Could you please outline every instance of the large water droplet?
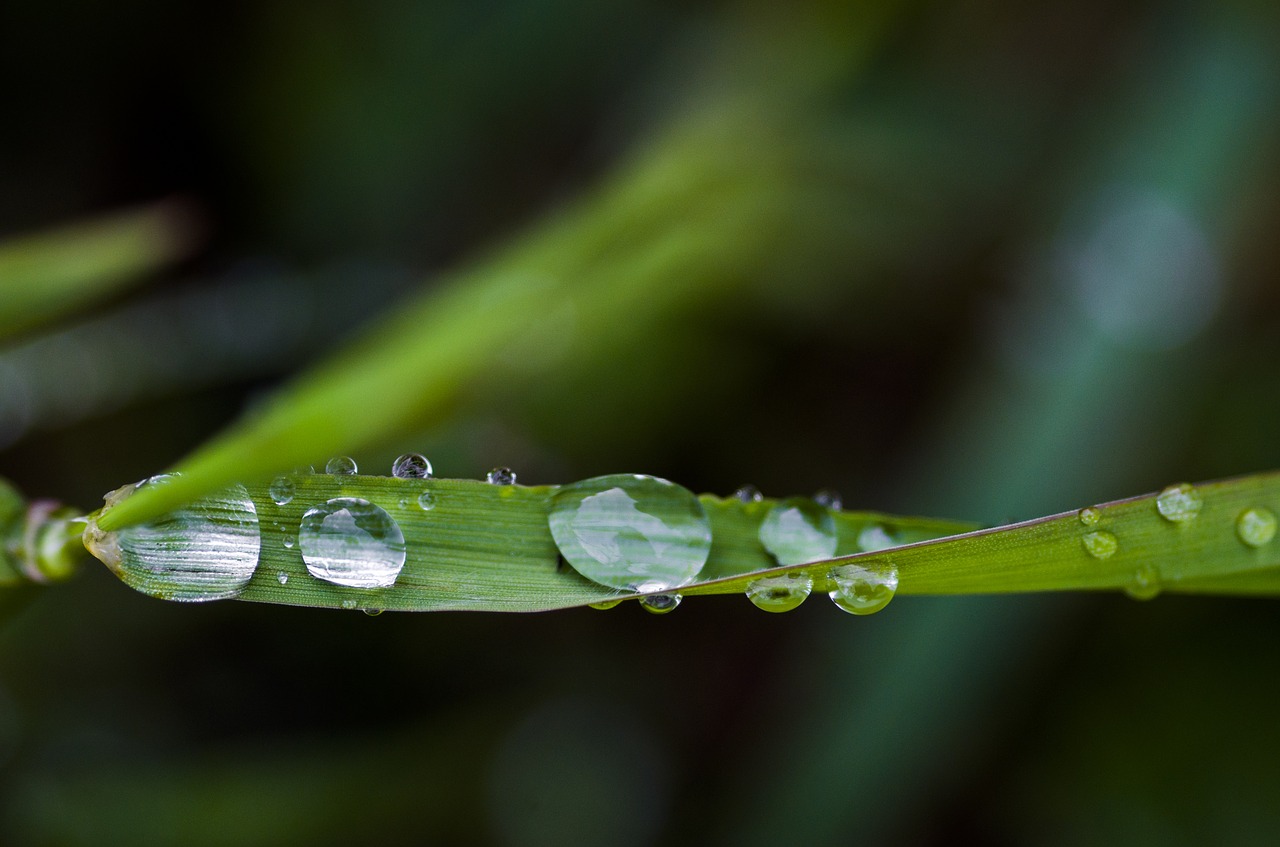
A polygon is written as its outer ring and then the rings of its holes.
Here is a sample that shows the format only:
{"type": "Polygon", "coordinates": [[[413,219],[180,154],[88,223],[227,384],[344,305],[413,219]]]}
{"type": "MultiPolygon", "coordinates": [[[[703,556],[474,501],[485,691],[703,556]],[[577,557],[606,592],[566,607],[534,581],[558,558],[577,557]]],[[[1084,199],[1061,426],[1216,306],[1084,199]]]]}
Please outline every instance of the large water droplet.
{"type": "Polygon", "coordinates": [[[355,475],[358,471],[358,467],[354,459],[346,456],[338,456],[332,458],[326,463],[325,472],[331,475],[355,475]]]}
{"type": "MultiPolygon", "coordinates": [[[[244,589],[252,577],[259,560],[261,537],[256,509],[244,486],[236,485],[217,494],[183,506],[153,520],[110,533],[103,533],[91,522],[84,535],[86,546],[128,585],[144,593],[169,600],[195,602],[234,597],[244,589]]],[[[107,496],[108,506],[128,496],[136,488],[131,486],[107,496]]],[[[153,477],[149,484],[159,483],[153,477]]]]}
{"type": "Polygon", "coordinates": [[[1153,565],[1148,564],[1140,567],[1134,574],[1130,582],[1125,589],[1126,593],[1132,598],[1138,600],[1150,600],[1158,596],[1162,588],[1159,570],[1153,565]]]}
{"type": "Polygon", "coordinates": [[[307,511],[302,518],[298,539],[301,555],[308,570],[314,577],[339,585],[360,588],[379,588],[393,585],[403,567],[406,556],[405,540],[400,528],[387,512],[366,500],[342,497],[330,500],[307,511]]]}
{"type": "Polygon", "coordinates": [[[829,511],[811,500],[804,498],[790,498],[776,505],[765,518],[759,530],[759,539],[767,551],[773,555],[780,565],[795,565],[832,558],[837,545],[837,536],[835,523],[829,511]]]}
{"type": "Polygon", "coordinates": [[[1237,535],[1243,543],[1251,547],[1260,547],[1272,541],[1277,531],[1277,519],[1274,513],[1264,507],[1252,507],[1245,510],[1238,516],[1236,524],[1237,535]]]}
{"type": "Polygon", "coordinates": [[[516,474],[511,468],[505,467],[497,467],[490,471],[486,476],[486,480],[489,484],[506,486],[515,484],[516,480],[516,474]]]}
{"type": "Polygon", "coordinates": [[[295,494],[296,488],[295,483],[287,476],[278,476],[271,484],[269,491],[270,498],[278,505],[283,506],[291,502],[295,494]]]}
{"type": "Polygon", "coordinates": [[[639,598],[638,602],[645,610],[653,614],[667,614],[679,606],[682,601],[682,596],[678,594],[657,594],[639,598]]]}
{"type": "Polygon", "coordinates": [[[813,582],[809,574],[795,573],[757,579],[748,586],[746,593],[749,600],[757,607],[765,611],[778,613],[789,611],[798,607],[811,593],[813,582]]]}
{"type": "Polygon", "coordinates": [[[1166,519],[1175,523],[1185,523],[1194,519],[1198,514],[1203,504],[1203,497],[1190,483],[1181,483],[1164,488],[1157,497],[1156,504],[1158,512],[1166,519]]]}
{"type": "Polygon", "coordinates": [[[1110,558],[1118,549],[1118,541],[1115,535],[1104,530],[1086,533],[1082,538],[1082,544],[1087,553],[1096,559],[1103,560],[1110,558]]]}
{"type": "Polygon", "coordinates": [[[549,518],[550,530],[562,556],[581,575],[605,586],[632,591],[662,591],[685,585],[694,579],[709,557],[711,538],[710,526],[700,501],[688,490],[656,477],[631,474],[619,474],[593,478],[561,487],[553,496],[549,518]]]}
{"type": "Polygon", "coordinates": [[[392,477],[406,479],[426,479],[432,477],[432,465],[426,457],[417,453],[406,453],[397,458],[393,464],[392,471],[392,477]]]}
{"type": "Polygon", "coordinates": [[[1094,527],[1101,521],[1101,512],[1097,507],[1089,506],[1081,509],[1078,513],[1078,518],[1081,524],[1086,527],[1094,527]]]}
{"type": "Polygon", "coordinates": [[[859,565],[846,565],[829,571],[828,578],[836,587],[828,593],[833,602],[844,611],[857,615],[867,615],[880,611],[894,598],[898,584],[898,571],[891,563],[885,562],[867,566],[859,565]]]}
{"type": "Polygon", "coordinates": [[[750,484],[744,484],[734,491],[731,497],[745,503],[756,503],[763,501],[763,495],[759,488],[750,484]]]}

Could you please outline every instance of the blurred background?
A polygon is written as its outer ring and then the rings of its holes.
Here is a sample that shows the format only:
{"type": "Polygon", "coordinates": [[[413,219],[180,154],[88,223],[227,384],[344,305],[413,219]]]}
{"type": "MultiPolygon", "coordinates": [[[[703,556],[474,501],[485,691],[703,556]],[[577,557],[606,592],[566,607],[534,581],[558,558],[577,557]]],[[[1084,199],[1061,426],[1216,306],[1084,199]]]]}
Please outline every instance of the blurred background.
{"type": "MultiPolygon", "coordinates": [[[[642,321],[590,328],[619,341],[557,352],[562,313],[529,316],[552,331],[518,351],[521,366],[458,395],[446,418],[353,454],[368,473],[409,449],[428,453],[440,477],[476,477],[503,463],[534,485],[621,471],[651,473],[722,495],[749,481],[775,497],[838,488],[846,507],[1003,523],[1192,481],[1280,467],[1280,250],[1280,10],[1265,2],[1049,3],[977,0],[772,9],[768,4],[561,0],[194,3],[18,1],[0,6],[0,73],[8,83],[0,139],[0,244],[62,243],[87,227],[124,226],[136,243],[97,302],[9,328],[0,340],[0,473],[26,493],[94,509],[104,492],[172,465],[295,375],[442,278],[632,174],[678,159],[673,185],[606,246],[604,268],[635,271],[659,306],[642,321]],[[668,226],[699,258],[644,277],[646,232],[668,226]]],[[[1280,620],[1273,601],[1100,595],[897,599],[882,615],[853,620],[818,595],[787,616],[764,615],[741,597],[697,598],[663,619],[627,606],[536,615],[340,613],[229,602],[183,607],[142,597],[91,561],[71,583],[0,596],[0,842],[7,844],[598,844],[1271,843],[1280,824],[1280,674],[1280,620]]]]}

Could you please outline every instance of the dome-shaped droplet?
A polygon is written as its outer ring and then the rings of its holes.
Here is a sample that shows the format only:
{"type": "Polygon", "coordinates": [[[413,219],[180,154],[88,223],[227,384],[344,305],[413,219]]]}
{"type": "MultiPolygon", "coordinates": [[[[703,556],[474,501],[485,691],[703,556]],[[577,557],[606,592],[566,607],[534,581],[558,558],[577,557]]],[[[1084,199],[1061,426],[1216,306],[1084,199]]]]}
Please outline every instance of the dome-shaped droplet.
{"type": "Polygon", "coordinates": [[[426,479],[432,477],[432,465],[426,457],[417,453],[406,453],[396,459],[392,467],[392,477],[407,479],[426,479]]]}
{"type": "MultiPolygon", "coordinates": [[[[150,521],[104,534],[92,522],[84,533],[85,545],[128,585],[144,593],[164,599],[193,602],[235,597],[246,587],[259,562],[261,538],[257,511],[244,486],[236,485],[221,492],[180,507],[150,521]]],[[[129,486],[108,496],[108,506],[128,496],[136,487],[129,486]]],[[[147,484],[160,484],[154,477],[147,484]]]]}
{"type": "Polygon", "coordinates": [[[1105,530],[1100,530],[1087,533],[1082,537],[1082,545],[1087,553],[1096,559],[1103,560],[1110,558],[1118,549],[1118,541],[1115,535],[1105,530]]]}
{"type": "Polygon", "coordinates": [[[783,566],[800,564],[832,558],[838,545],[835,522],[829,511],[808,498],[790,498],[779,503],[770,510],[759,528],[759,540],[766,550],[783,566]]]}
{"type": "Polygon", "coordinates": [[[785,612],[797,608],[811,593],[813,582],[809,575],[802,573],[796,573],[758,579],[750,583],[746,591],[747,597],[756,607],[769,612],[785,612]]]}
{"type": "Polygon", "coordinates": [[[1164,488],[1157,497],[1156,504],[1158,512],[1167,520],[1176,523],[1185,523],[1191,521],[1197,516],[1203,505],[1203,497],[1190,483],[1181,483],[1164,488]]]}
{"type": "Polygon", "coordinates": [[[490,471],[486,476],[486,480],[489,484],[506,486],[515,484],[516,480],[516,474],[511,468],[505,467],[497,467],[490,471]]]}
{"type": "Polygon", "coordinates": [[[366,616],[375,617],[381,615],[385,611],[381,608],[371,607],[363,609],[363,611],[366,616]]]}
{"type": "Polygon", "coordinates": [[[271,498],[277,505],[284,506],[291,502],[295,494],[296,488],[295,483],[287,476],[278,476],[271,484],[269,490],[269,494],[271,498]]]}
{"type": "Polygon", "coordinates": [[[1138,600],[1150,600],[1158,596],[1162,588],[1159,570],[1153,565],[1148,564],[1140,567],[1134,574],[1130,582],[1125,589],[1126,593],[1132,598],[1138,600]]]}
{"type": "Polygon", "coordinates": [[[435,495],[430,491],[423,491],[417,499],[417,503],[420,508],[425,511],[429,511],[435,507],[436,501],[435,495]]]}
{"type": "Polygon", "coordinates": [[[1272,541],[1277,531],[1277,519],[1274,513],[1264,507],[1252,507],[1245,510],[1238,516],[1236,524],[1237,535],[1242,542],[1251,547],[1261,547],[1272,541]]]}
{"type": "Polygon", "coordinates": [[[345,610],[355,610],[358,605],[356,599],[345,599],[341,601],[341,608],[345,610]]]}
{"type": "Polygon", "coordinates": [[[1078,513],[1078,518],[1081,524],[1086,527],[1094,527],[1101,521],[1101,512],[1097,507],[1089,506],[1081,509],[1078,513]]]}
{"type": "Polygon", "coordinates": [[[711,541],[710,525],[700,501],[690,491],[667,481],[645,475],[619,474],[585,480],[561,487],[552,497],[549,519],[550,532],[566,562],[584,577],[606,586],[631,591],[662,591],[685,585],[694,579],[709,557],[711,541]]]}
{"type": "Polygon", "coordinates": [[[842,510],[843,503],[841,495],[836,491],[832,489],[823,489],[814,494],[813,499],[817,504],[833,511],[838,512],[842,510]]]}
{"type": "Polygon", "coordinates": [[[354,475],[359,471],[355,460],[350,457],[344,456],[332,457],[326,464],[325,469],[326,474],[335,475],[354,475]]]}
{"type": "Polygon", "coordinates": [[[645,610],[653,614],[667,614],[679,606],[682,601],[682,596],[678,594],[657,594],[639,598],[638,602],[645,610]]]}
{"type": "Polygon", "coordinates": [[[289,577],[287,573],[283,571],[277,572],[277,580],[280,585],[285,585],[289,582],[289,577]]]}
{"type": "Polygon", "coordinates": [[[301,555],[308,570],[314,577],[339,585],[360,588],[379,588],[393,585],[403,567],[406,556],[405,540],[400,528],[387,512],[364,499],[341,497],[333,499],[308,510],[302,518],[298,540],[301,555]]]}
{"type": "Polygon", "coordinates": [[[759,488],[751,484],[744,484],[734,491],[731,497],[745,503],[756,503],[763,501],[763,495],[759,488]]]}
{"type": "Polygon", "coordinates": [[[858,539],[859,550],[865,552],[873,552],[897,546],[897,543],[884,527],[877,525],[868,525],[859,532],[858,539]]]}
{"type": "Polygon", "coordinates": [[[589,604],[590,608],[598,610],[608,610],[614,608],[620,604],[622,600],[608,600],[589,604]]]}
{"type": "Polygon", "coordinates": [[[841,609],[854,615],[867,615],[880,611],[894,598],[898,584],[898,571],[891,563],[884,562],[871,565],[845,565],[829,571],[828,578],[836,587],[829,592],[830,599],[841,609]]]}
{"type": "Polygon", "coordinates": [[[296,538],[291,535],[287,535],[283,540],[283,546],[287,549],[291,549],[295,546],[296,542],[296,538]]]}

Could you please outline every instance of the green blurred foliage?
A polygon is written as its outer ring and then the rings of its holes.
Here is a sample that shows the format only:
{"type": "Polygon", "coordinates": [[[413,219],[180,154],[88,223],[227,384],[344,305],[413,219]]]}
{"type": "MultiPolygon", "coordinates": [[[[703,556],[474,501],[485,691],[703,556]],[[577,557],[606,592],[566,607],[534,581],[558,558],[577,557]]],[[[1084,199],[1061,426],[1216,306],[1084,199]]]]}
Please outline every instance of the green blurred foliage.
{"type": "MultiPolygon", "coordinates": [[[[781,133],[738,131],[743,150],[766,138],[803,139],[793,184],[824,183],[829,204],[803,208],[805,250],[779,251],[729,275],[714,296],[666,315],[584,358],[486,381],[459,395],[447,419],[356,454],[366,470],[420,448],[444,476],[474,476],[505,463],[536,484],[623,470],[661,474],[696,490],[728,491],[748,480],[777,495],[839,487],[848,506],[996,522],[1280,464],[1277,269],[1277,14],[1269,4],[956,2],[889,7],[868,26],[869,58],[845,61],[836,4],[783,14],[765,4],[413,3],[95,4],[65,0],[0,8],[0,67],[13,92],[0,143],[0,236],[7,240],[160,197],[188,197],[209,231],[204,252],[104,304],[0,348],[0,473],[26,492],[93,508],[103,492],[167,466],[206,441],[304,363],[335,351],[372,313],[394,308],[414,277],[425,287],[600,186],[671,127],[807,74],[824,82],[781,133]],[[111,340],[182,365],[177,378],[111,357],[111,340]],[[91,403],[67,372],[112,389],[91,403]]],[[[1273,830],[1280,771],[1267,660],[1280,643],[1271,602],[1170,598],[1139,605],[1122,597],[901,599],[875,618],[850,620],[817,596],[788,616],[765,615],[732,597],[691,600],[663,619],[630,608],[536,616],[344,614],[232,603],[187,608],[146,599],[91,565],[72,583],[0,597],[0,840],[7,844],[648,843],[1264,842],[1273,830]]],[[[687,198],[692,242],[743,231],[711,225],[730,190],[687,198]]],[[[704,256],[749,255],[774,232],[755,232],[752,243],[710,243],[704,256]]]]}

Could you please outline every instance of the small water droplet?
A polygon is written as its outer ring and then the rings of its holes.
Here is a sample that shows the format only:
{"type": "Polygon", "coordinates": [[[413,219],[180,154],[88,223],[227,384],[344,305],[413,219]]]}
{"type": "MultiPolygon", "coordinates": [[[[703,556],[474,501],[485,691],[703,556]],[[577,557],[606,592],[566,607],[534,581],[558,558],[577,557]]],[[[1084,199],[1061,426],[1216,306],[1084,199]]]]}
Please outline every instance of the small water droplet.
{"type": "Polygon", "coordinates": [[[283,571],[279,571],[277,575],[277,580],[281,586],[288,584],[289,578],[287,573],[283,571]]]}
{"type": "Polygon", "coordinates": [[[418,506],[424,511],[428,511],[434,508],[436,504],[436,499],[434,494],[430,491],[424,491],[417,499],[418,506]]]}
{"type": "Polygon", "coordinates": [[[1099,530],[1087,533],[1082,538],[1082,545],[1088,554],[1097,559],[1102,560],[1110,558],[1118,549],[1118,541],[1115,535],[1105,530],[1099,530]]]}
{"type": "Polygon", "coordinates": [[[759,528],[759,541],[781,566],[794,565],[832,558],[838,543],[835,522],[829,511],[808,498],[789,498],[773,506],[759,528]]]}
{"type": "Polygon", "coordinates": [[[375,617],[383,614],[384,610],[380,608],[365,608],[363,610],[364,614],[371,617],[375,617]]]}
{"type": "Polygon", "coordinates": [[[759,488],[751,484],[744,484],[734,491],[731,497],[745,503],[757,503],[763,501],[763,495],[759,488]]]}
{"type": "Polygon", "coordinates": [[[283,541],[283,546],[287,549],[292,549],[296,543],[296,539],[291,535],[285,537],[283,541]]]}
{"type": "Polygon", "coordinates": [[[873,552],[897,546],[897,542],[893,538],[881,525],[870,525],[861,530],[858,537],[858,546],[861,551],[868,552],[873,552]]]}
{"type": "Polygon", "coordinates": [[[1081,509],[1078,513],[1079,522],[1086,527],[1095,527],[1100,521],[1102,516],[1100,511],[1097,507],[1089,506],[1081,509]]]}
{"type": "Polygon", "coordinates": [[[622,600],[608,600],[595,603],[589,604],[590,608],[598,610],[608,610],[614,608],[620,604],[622,600]]]}
{"type": "Polygon", "coordinates": [[[802,573],[795,573],[757,579],[748,586],[746,593],[749,600],[757,607],[765,611],[778,613],[789,611],[798,607],[808,597],[812,590],[813,580],[809,575],[802,573]]]}
{"type": "Polygon", "coordinates": [[[1243,543],[1251,547],[1260,547],[1272,541],[1277,531],[1277,519],[1274,513],[1264,507],[1252,507],[1245,510],[1238,516],[1236,524],[1237,535],[1243,543]]]}
{"type": "Polygon", "coordinates": [[[1131,581],[1125,590],[1130,597],[1136,600],[1150,600],[1154,598],[1160,593],[1162,587],[1158,569],[1153,565],[1148,564],[1140,567],[1135,573],[1131,581]]]}
{"type": "Polygon", "coordinates": [[[682,596],[678,594],[657,594],[639,598],[638,602],[645,610],[653,614],[667,614],[679,606],[682,601],[682,596]]]}
{"type": "Polygon", "coordinates": [[[516,475],[514,471],[507,467],[497,467],[490,471],[486,476],[486,480],[489,484],[506,486],[515,484],[516,480],[516,475]]]}
{"type": "Polygon", "coordinates": [[[174,472],[172,473],[164,473],[153,475],[142,480],[135,484],[134,489],[136,491],[149,487],[163,485],[179,477],[181,474],[174,472]]]}
{"type": "Polygon", "coordinates": [[[355,599],[344,599],[341,603],[341,608],[345,610],[354,610],[358,605],[355,599]]]}
{"type": "Polygon", "coordinates": [[[296,487],[294,482],[288,476],[278,476],[271,484],[269,491],[270,498],[278,505],[283,506],[291,502],[295,494],[296,487]]]}
{"type": "Polygon", "coordinates": [[[326,464],[325,469],[326,474],[335,475],[352,475],[357,474],[358,468],[355,460],[350,457],[344,456],[332,457],[326,464]]]}
{"type": "Polygon", "coordinates": [[[832,489],[824,489],[819,491],[814,495],[813,500],[819,505],[837,512],[842,510],[843,503],[841,495],[836,491],[832,489]]]}
{"type": "Polygon", "coordinates": [[[846,565],[829,571],[828,578],[836,587],[828,593],[831,599],[840,609],[855,615],[867,615],[880,611],[894,598],[898,584],[898,571],[890,562],[871,565],[846,565]]]}
{"type": "Polygon", "coordinates": [[[387,512],[366,500],[345,497],[332,499],[307,511],[302,518],[298,540],[303,560],[308,570],[314,577],[339,585],[361,588],[377,588],[394,585],[407,557],[403,532],[387,512]]]}
{"type": "Polygon", "coordinates": [[[432,466],[425,456],[417,453],[406,453],[397,458],[393,464],[392,471],[392,477],[406,479],[426,479],[432,477],[432,466]]]}
{"type": "Polygon", "coordinates": [[[1189,483],[1182,483],[1165,487],[1157,497],[1156,503],[1157,509],[1163,518],[1172,522],[1180,524],[1193,520],[1198,514],[1203,504],[1203,496],[1189,483]]]}
{"type": "Polygon", "coordinates": [[[565,561],[585,578],[613,588],[643,592],[664,591],[687,584],[698,575],[710,554],[711,527],[701,504],[690,491],[667,481],[643,475],[618,474],[589,479],[561,487],[553,496],[548,521],[552,536],[565,561]]]}

